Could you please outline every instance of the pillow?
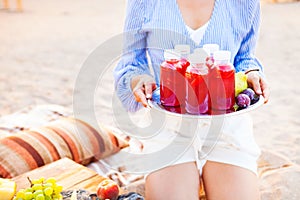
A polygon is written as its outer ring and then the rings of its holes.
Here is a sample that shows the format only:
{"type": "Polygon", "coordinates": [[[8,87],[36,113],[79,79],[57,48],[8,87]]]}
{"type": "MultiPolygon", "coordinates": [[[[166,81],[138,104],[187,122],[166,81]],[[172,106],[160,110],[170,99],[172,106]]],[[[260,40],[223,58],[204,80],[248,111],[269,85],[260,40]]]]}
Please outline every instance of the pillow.
{"type": "Polygon", "coordinates": [[[101,124],[100,131],[80,120],[68,117],[67,119],[63,117],[44,126],[22,131],[0,139],[0,177],[6,178],[10,178],[31,170],[64,157],[68,157],[78,163],[86,165],[87,164],[94,160],[104,158],[115,153],[128,146],[128,142],[114,130],[101,124]]]}

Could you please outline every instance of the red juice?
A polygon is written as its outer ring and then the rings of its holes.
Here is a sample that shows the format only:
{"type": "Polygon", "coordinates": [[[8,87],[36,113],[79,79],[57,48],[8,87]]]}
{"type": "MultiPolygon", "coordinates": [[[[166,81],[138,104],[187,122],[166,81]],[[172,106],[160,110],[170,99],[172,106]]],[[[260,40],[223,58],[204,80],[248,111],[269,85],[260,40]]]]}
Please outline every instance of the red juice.
{"type": "Polygon", "coordinates": [[[183,69],[179,59],[178,56],[174,55],[174,52],[169,52],[165,53],[165,59],[166,59],[161,65],[160,70],[161,68],[160,75],[160,100],[162,105],[165,106],[170,106],[174,107],[184,105],[185,101],[185,97],[186,93],[185,88],[185,80],[183,75],[183,69]]]}
{"type": "Polygon", "coordinates": [[[211,101],[211,113],[218,113],[218,111],[226,112],[232,110],[235,103],[235,77],[234,79],[235,70],[232,64],[229,63],[230,57],[230,52],[226,51],[217,51],[214,55],[215,59],[215,63],[214,67],[210,70],[209,83],[209,89],[211,101]]]}
{"type": "Polygon", "coordinates": [[[204,51],[200,51],[198,52],[190,55],[189,59],[192,64],[187,69],[185,75],[187,82],[186,107],[186,111],[191,114],[208,114],[210,101],[208,86],[208,69],[205,64],[205,61],[208,55],[204,51]]]}
{"type": "Polygon", "coordinates": [[[201,69],[193,68],[189,70],[189,67],[186,73],[186,77],[188,85],[187,89],[186,108],[187,112],[191,114],[207,114],[209,110],[209,105],[210,101],[208,87],[208,73],[206,72],[201,71],[201,69]]]}

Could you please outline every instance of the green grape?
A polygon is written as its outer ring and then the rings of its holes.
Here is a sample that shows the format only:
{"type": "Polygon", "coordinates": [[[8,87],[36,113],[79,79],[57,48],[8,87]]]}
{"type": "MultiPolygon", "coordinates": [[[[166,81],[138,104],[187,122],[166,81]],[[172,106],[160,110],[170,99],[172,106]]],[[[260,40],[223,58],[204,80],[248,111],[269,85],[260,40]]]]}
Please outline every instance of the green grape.
{"type": "Polygon", "coordinates": [[[40,177],[42,178],[36,179],[31,180],[31,183],[34,184],[42,184],[44,180],[44,177],[40,177]]]}
{"type": "Polygon", "coordinates": [[[24,199],[25,197],[25,190],[24,189],[21,189],[17,192],[16,197],[17,199],[20,198],[24,199]]]}
{"type": "Polygon", "coordinates": [[[48,196],[52,195],[53,191],[53,188],[52,187],[48,187],[44,189],[44,194],[48,196]]]}
{"type": "Polygon", "coordinates": [[[59,200],[62,200],[63,198],[62,194],[59,194],[58,196],[59,200]]]}
{"type": "Polygon", "coordinates": [[[42,185],[44,186],[42,187],[46,188],[48,187],[52,188],[53,186],[53,184],[51,183],[46,183],[42,185]]]}
{"type": "Polygon", "coordinates": [[[41,190],[36,190],[33,194],[36,199],[36,197],[37,195],[42,194],[43,194],[43,191],[41,190]]]}
{"type": "Polygon", "coordinates": [[[40,184],[39,179],[32,179],[31,182],[31,184],[40,184]]]}
{"type": "Polygon", "coordinates": [[[63,198],[62,194],[54,194],[53,196],[53,200],[55,199],[59,200],[63,199],[63,198]]]}
{"type": "Polygon", "coordinates": [[[49,196],[45,196],[45,200],[51,200],[53,199],[49,196]]]}
{"type": "Polygon", "coordinates": [[[56,185],[56,188],[55,186],[54,190],[56,194],[61,194],[59,193],[63,191],[63,187],[60,185],[56,185]]]}
{"type": "Polygon", "coordinates": [[[45,200],[45,196],[42,194],[38,194],[35,198],[35,200],[45,200]]]}
{"type": "Polygon", "coordinates": [[[48,183],[53,183],[51,184],[56,185],[56,179],[53,177],[48,178],[45,182],[48,183]]]}
{"type": "Polygon", "coordinates": [[[33,193],[33,189],[30,187],[31,188],[27,188],[26,187],[25,192],[29,192],[33,193]]]}
{"type": "Polygon", "coordinates": [[[25,192],[25,197],[24,195],[25,199],[26,200],[31,200],[33,197],[33,193],[31,192],[25,192]]]}
{"type": "Polygon", "coordinates": [[[45,179],[44,177],[40,177],[39,181],[40,179],[40,183],[42,183],[46,180],[45,179]]]}
{"type": "Polygon", "coordinates": [[[42,184],[34,184],[32,187],[32,189],[35,191],[40,190],[44,189],[43,188],[42,184]]]}

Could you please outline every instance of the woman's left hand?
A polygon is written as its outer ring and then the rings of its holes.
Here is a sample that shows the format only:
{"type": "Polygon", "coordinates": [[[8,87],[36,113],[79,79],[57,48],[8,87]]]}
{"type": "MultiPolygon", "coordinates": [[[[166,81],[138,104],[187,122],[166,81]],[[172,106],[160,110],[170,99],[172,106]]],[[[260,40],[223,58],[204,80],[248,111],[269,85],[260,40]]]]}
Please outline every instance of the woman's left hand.
{"type": "Polygon", "coordinates": [[[270,92],[270,88],[269,85],[266,80],[262,77],[260,75],[257,71],[252,71],[247,73],[247,81],[249,86],[254,90],[256,94],[261,95],[264,97],[264,103],[267,103],[269,99],[270,92]]]}

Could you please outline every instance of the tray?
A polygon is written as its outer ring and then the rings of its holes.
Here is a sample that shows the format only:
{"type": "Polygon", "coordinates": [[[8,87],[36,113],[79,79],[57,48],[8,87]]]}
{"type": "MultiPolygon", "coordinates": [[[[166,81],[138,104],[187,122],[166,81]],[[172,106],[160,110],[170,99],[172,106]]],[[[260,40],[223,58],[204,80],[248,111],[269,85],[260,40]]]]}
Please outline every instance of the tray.
{"type": "Polygon", "coordinates": [[[213,115],[194,115],[186,113],[180,113],[180,108],[169,108],[169,110],[168,110],[163,106],[162,106],[157,98],[149,100],[148,101],[149,106],[156,111],[161,113],[162,114],[166,114],[170,116],[187,118],[204,119],[208,119],[214,117],[227,117],[234,116],[242,114],[247,113],[254,110],[258,108],[264,104],[264,100],[263,96],[260,96],[258,101],[255,103],[244,109],[233,111],[226,113],[219,114],[213,115]]]}

